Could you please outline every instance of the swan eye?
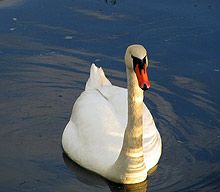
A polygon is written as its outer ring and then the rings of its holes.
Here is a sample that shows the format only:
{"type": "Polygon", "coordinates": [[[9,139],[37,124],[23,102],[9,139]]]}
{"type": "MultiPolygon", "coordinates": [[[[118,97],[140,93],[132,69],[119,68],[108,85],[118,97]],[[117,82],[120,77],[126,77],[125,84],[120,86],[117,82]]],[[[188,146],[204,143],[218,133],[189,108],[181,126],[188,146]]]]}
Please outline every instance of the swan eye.
{"type": "Polygon", "coordinates": [[[143,63],[146,64],[146,55],[143,59],[143,63]]]}
{"type": "Polygon", "coordinates": [[[138,58],[133,56],[132,54],[131,56],[133,60],[133,66],[134,70],[135,70],[137,63],[139,66],[140,71],[142,68],[143,70],[146,64],[146,55],[142,60],[138,58]]]}

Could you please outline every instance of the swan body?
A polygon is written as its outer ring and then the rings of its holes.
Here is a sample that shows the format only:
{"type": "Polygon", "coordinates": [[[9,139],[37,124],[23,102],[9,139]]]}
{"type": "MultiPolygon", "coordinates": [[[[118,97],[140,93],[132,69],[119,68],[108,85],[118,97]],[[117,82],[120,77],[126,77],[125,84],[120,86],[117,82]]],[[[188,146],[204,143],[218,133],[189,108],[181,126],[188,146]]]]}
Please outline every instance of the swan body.
{"type": "Polygon", "coordinates": [[[147,176],[147,171],[158,163],[161,153],[161,138],[150,112],[143,102],[143,89],[149,86],[148,78],[138,82],[134,66],[134,58],[146,59],[146,51],[141,45],[133,45],[128,48],[125,55],[125,60],[127,72],[128,84],[128,89],[123,88],[112,85],[105,75],[102,69],[92,64],[90,71],[90,76],[86,84],[86,87],[74,104],[71,117],[63,132],[62,141],[63,148],[66,154],[74,161],[83,167],[95,172],[114,182],[128,184],[137,183],[145,180],[147,176]],[[147,81],[146,84],[142,82],[147,81]]]}

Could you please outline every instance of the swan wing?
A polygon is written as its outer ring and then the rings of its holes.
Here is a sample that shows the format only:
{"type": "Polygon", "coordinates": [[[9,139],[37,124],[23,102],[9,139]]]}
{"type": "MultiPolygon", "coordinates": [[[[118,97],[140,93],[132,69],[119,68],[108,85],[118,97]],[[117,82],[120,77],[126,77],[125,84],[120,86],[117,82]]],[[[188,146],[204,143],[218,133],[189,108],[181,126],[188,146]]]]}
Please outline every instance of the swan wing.
{"type": "Polygon", "coordinates": [[[151,114],[149,110],[146,106],[147,105],[143,104],[143,146],[144,158],[147,171],[148,170],[156,165],[157,161],[158,162],[161,155],[161,149],[162,151],[161,144],[161,138],[159,133],[156,127],[155,123],[151,114]]]}
{"type": "Polygon", "coordinates": [[[125,97],[127,97],[126,93],[126,89],[121,88],[111,85],[110,81],[106,78],[103,71],[98,68],[93,64],[91,67],[91,72],[89,80],[87,82],[85,91],[81,93],[81,94],[74,104],[70,120],[65,129],[63,134],[62,141],[63,147],[68,156],[82,166],[101,174],[117,160],[122,146],[125,127],[127,117],[123,117],[125,113],[123,109],[126,109],[126,101],[125,97]],[[116,107],[120,105],[120,109],[116,107]]]}

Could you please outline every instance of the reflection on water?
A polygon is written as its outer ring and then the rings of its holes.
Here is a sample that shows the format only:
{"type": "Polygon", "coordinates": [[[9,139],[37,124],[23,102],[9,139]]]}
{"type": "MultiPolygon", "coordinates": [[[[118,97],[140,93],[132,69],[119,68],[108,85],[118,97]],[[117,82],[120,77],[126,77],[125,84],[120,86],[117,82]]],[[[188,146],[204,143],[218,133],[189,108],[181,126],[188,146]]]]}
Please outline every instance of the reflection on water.
{"type": "Polygon", "coordinates": [[[0,0],[0,8],[12,7],[18,5],[20,5],[26,1],[27,0],[0,0]]]}
{"type": "MultiPolygon", "coordinates": [[[[208,113],[215,116],[215,114],[218,114],[218,110],[217,110],[212,106],[216,104],[213,101],[208,99],[208,94],[205,90],[209,87],[205,87],[208,85],[204,85],[190,78],[174,76],[174,84],[182,89],[182,90],[186,90],[185,93],[185,95],[183,95],[183,98],[190,102],[194,105],[201,108],[208,113]]],[[[216,118],[218,119],[217,115],[216,118]]]]}
{"type": "Polygon", "coordinates": [[[143,182],[136,184],[125,185],[121,184],[114,183],[96,174],[81,167],[77,164],[75,163],[63,153],[63,158],[66,165],[74,174],[77,178],[81,182],[91,186],[102,187],[108,186],[112,192],[125,192],[123,191],[130,192],[146,192],[147,190],[147,180],[146,180],[143,182]]]}

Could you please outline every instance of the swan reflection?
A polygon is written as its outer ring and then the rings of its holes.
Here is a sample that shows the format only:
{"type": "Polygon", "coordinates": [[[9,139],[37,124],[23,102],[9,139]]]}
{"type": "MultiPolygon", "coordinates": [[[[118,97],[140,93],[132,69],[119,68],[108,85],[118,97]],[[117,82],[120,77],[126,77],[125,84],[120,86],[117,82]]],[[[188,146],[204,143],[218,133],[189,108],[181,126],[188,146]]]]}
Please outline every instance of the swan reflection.
{"type": "MultiPolygon", "coordinates": [[[[104,178],[97,174],[85,169],[81,167],[70,159],[64,152],[63,154],[63,158],[66,165],[74,174],[79,181],[85,184],[96,187],[109,187],[110,191],[115,192],[125,192],[123,191],[130,192],[146,192],[147,190],[147,180],[137,184],[118,184],[110,181],[104,178]]],[[[156,168],[157,167],[153,168],[156,169],[156,168]]]]}

